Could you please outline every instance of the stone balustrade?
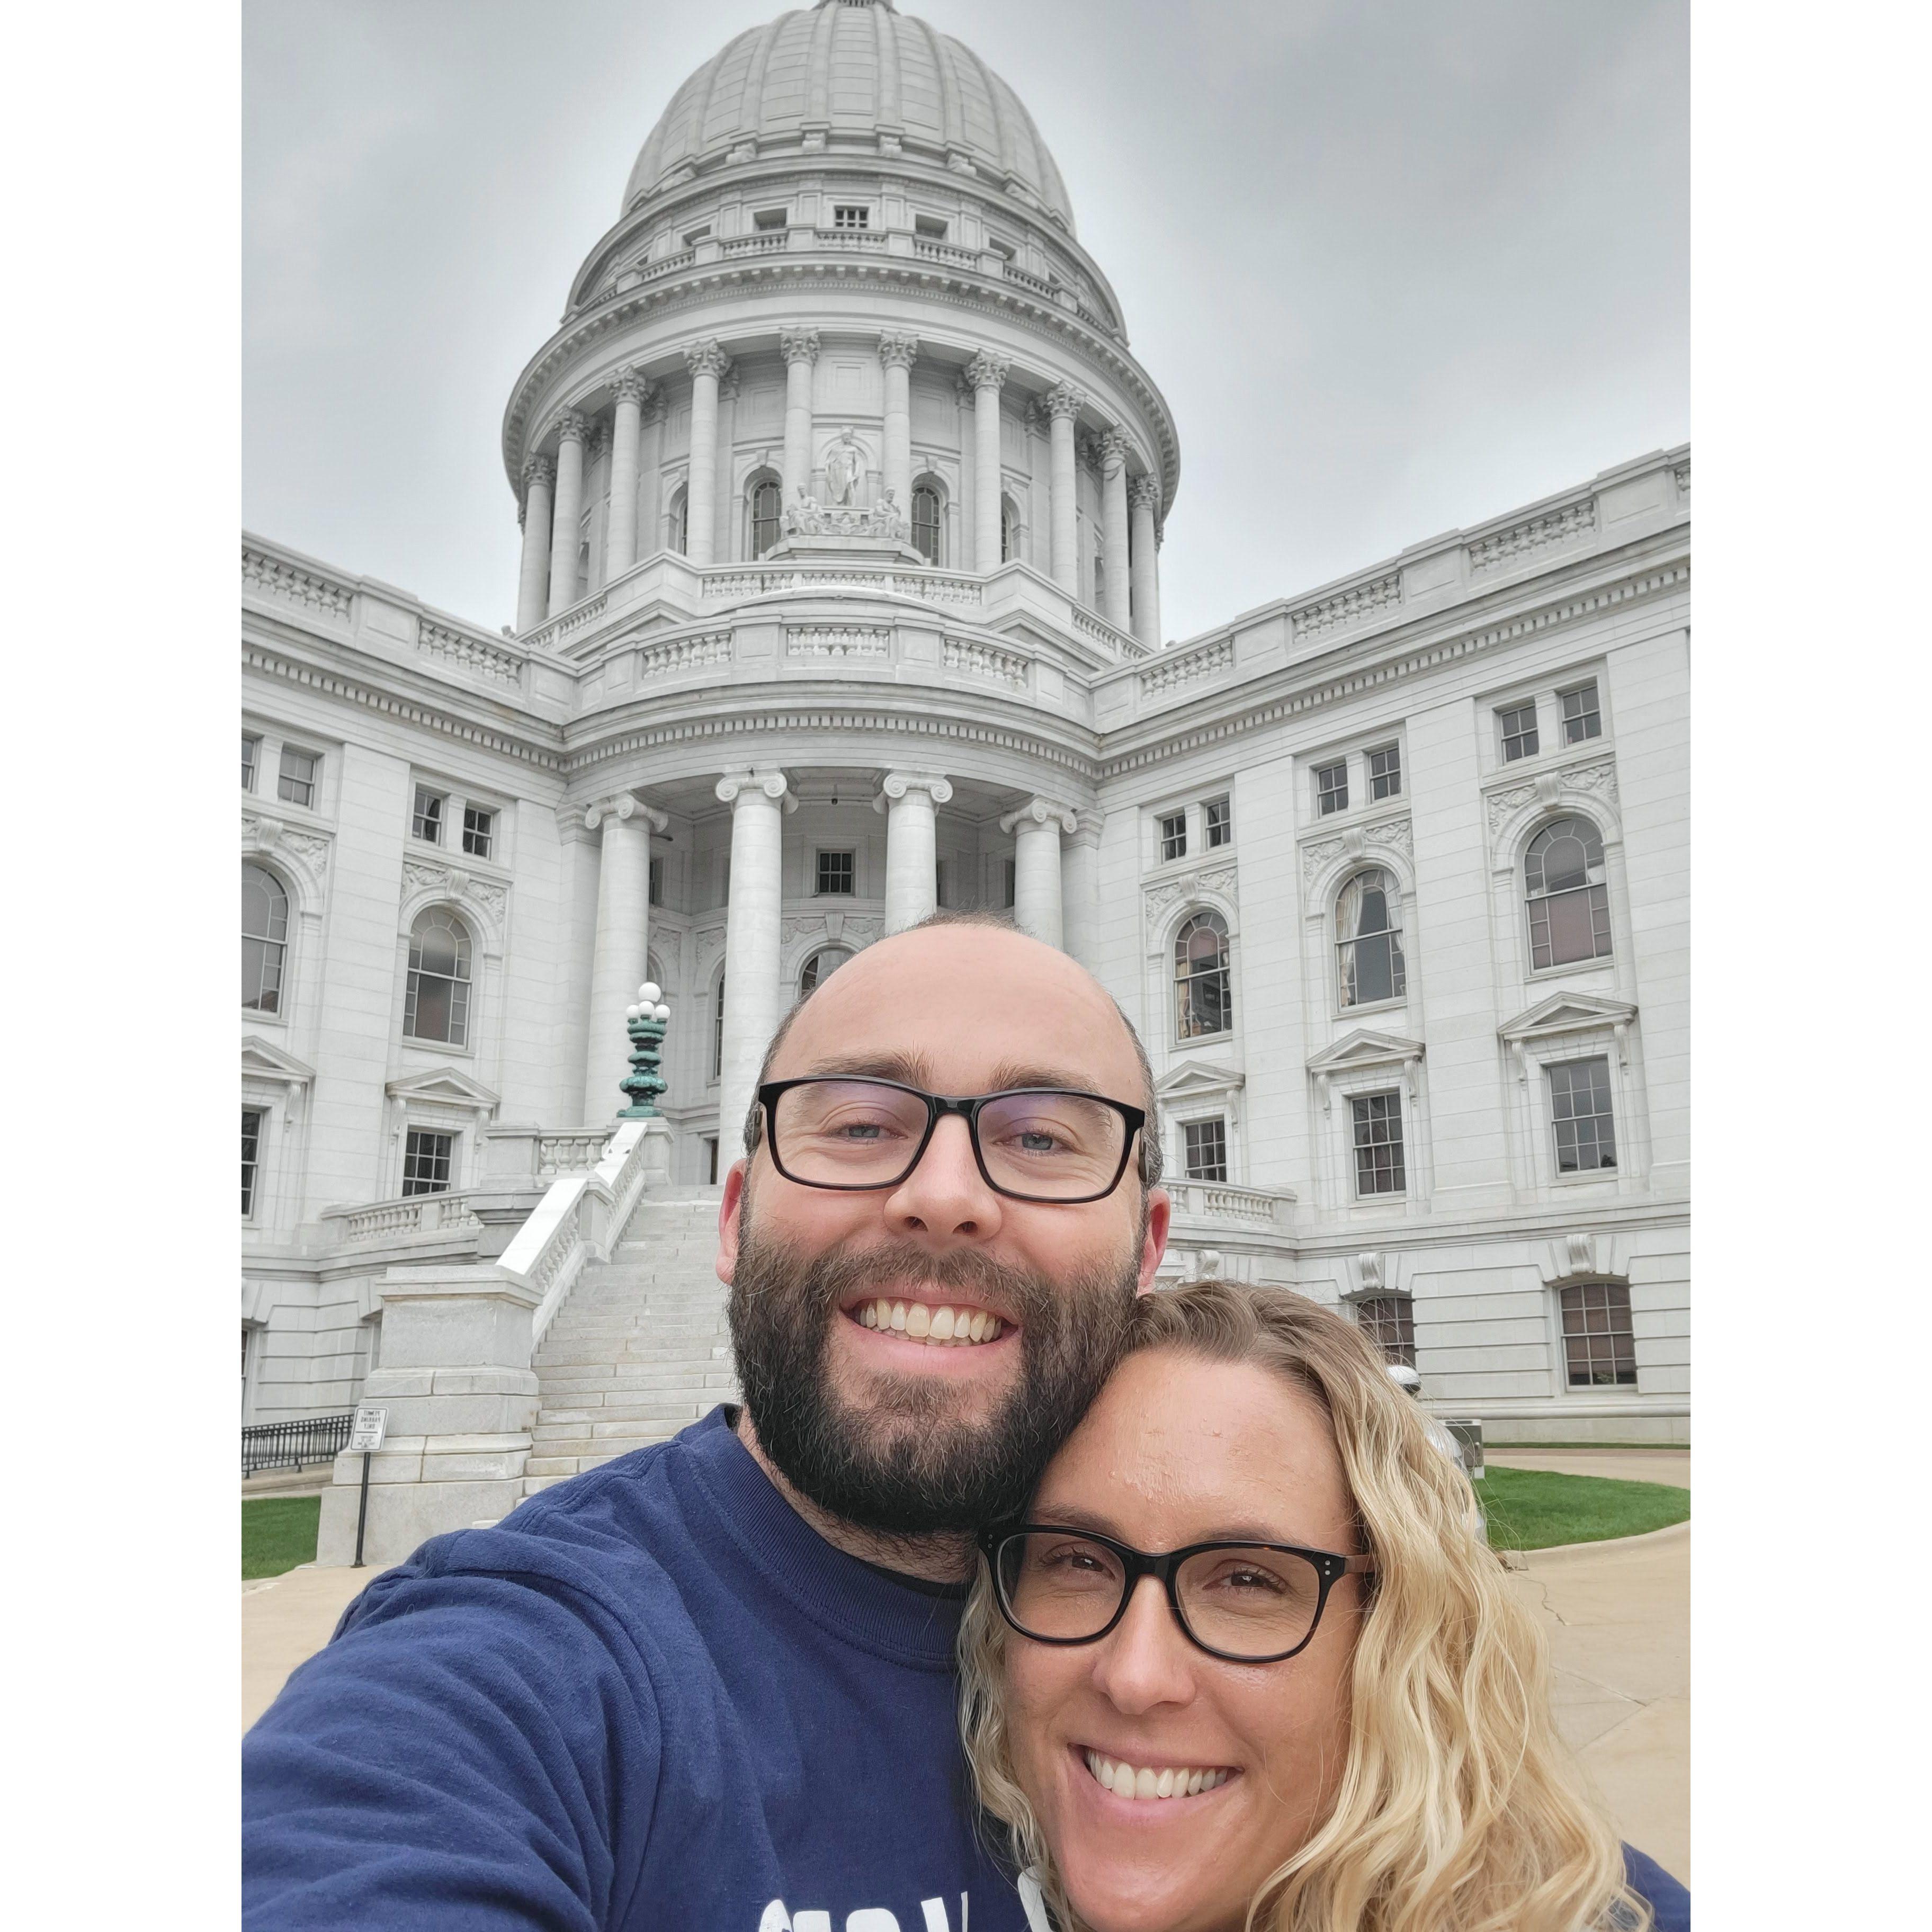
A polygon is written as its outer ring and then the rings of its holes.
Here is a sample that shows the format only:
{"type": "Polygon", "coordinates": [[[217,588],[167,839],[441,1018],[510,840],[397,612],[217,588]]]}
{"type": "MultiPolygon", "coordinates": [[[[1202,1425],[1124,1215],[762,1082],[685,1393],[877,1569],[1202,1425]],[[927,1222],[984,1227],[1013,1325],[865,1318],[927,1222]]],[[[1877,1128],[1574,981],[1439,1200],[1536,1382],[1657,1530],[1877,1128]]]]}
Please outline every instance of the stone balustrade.
{"type": "Polygon", "coordinates": [[[358,1249],[389,1245],[413,1237],[478,1232],[483,1225],[472,1208],[471,1191],[445,1191],[349,1207],[333,1207],[323,1210],[320,1217],[326,1246],[358,1249]]]}
{"type": "Polygon", "coordinates": [[[1164,1180],[1176,1220],[1189,1223],[1221,1223],[1252,1231],[1286,1232],[1290,1228],[1297,1196],[1286,1188],[1259,1188],[1227,1183],[1180,1180],[1164,1180]]]}

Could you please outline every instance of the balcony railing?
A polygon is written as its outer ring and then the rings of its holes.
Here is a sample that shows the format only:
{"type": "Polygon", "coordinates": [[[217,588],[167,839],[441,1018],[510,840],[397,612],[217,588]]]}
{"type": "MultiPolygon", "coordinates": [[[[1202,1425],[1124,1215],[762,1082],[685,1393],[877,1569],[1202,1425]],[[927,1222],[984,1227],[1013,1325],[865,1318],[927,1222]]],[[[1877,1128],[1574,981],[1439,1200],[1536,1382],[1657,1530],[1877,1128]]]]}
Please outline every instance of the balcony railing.
{"type": "Polygon", "coordinates": [[[364,1206],[324,1209],[321,1218],[334,1236],[330,1245],[350,1247],[372,1246],[423,1234],[452,1234],[481,1228],[482,1222],[472,1208],[468,1192],[440,1192],[374,1203],[364,1206]]]}
{"type": "Polygon", "coordinates": [[[1258,1188],[1222,1182],[1180,1179],[1162,1181],[1172,1200],[1175,1217],[1196,1222],[1219,1222],[1258,1231],[1288,1229],[1296,1197],[1291,1190],[1258,1188]]]}
{"type": "Polygon", "coordinates": [[[262,1470],[286,1468],[299,1470],[311,1465],[328,1463],[348,1446],[353,1416],[351,1412],[242,1427],[242,1474],[244,1478],[262,1470]]]}

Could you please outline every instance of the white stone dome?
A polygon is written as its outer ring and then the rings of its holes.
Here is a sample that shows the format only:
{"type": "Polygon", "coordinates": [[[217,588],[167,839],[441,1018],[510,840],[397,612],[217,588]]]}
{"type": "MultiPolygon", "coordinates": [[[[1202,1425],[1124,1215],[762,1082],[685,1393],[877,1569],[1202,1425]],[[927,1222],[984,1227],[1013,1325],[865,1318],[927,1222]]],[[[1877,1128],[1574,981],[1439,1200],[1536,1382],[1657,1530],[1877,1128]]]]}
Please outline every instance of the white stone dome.
{"type": "Polygon", "coordinates": [[[1062,176],[1027,110],[1010,88],[964,45],[920,20],[899,14],[891,0],[820,0],[739,35],[683,82],[645,142],[626,184],[622,212],[630,214],[661,188],[678,186],[720,164],[763,159],[790,151],[835,156],[904,154],[973,176],[1073,233],[1073,215],[1062,176]]]}

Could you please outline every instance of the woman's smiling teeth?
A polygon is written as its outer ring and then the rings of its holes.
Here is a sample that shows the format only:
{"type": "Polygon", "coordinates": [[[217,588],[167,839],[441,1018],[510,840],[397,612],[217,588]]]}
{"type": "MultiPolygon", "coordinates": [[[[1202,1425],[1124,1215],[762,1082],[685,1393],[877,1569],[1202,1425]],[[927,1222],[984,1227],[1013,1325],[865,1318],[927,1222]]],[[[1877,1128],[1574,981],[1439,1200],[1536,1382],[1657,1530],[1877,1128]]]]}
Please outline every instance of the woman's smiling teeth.
{"type": "Polygon", "coordinates": [[[1114,1761],[1090,1749],[1082,1753],[1089,1772],[1102,1786],[1120,1797],[1143,1800],[1188,1796],[1214,1789],[1226,1782],[1232,1773],[1227,1768],[1196,1768],[1168,1766],[1156,1770],[1114,1761]]]}
{"type": "Polygon", "coordinates": [[[910,1303],[880,1298],[862,1304],[850,1312],[865,1328],[889,1331],[930,1346],[968,1346],[996,1340],[1006,1331],[1007,1324],[987,1311],[969,1306],[930,1306],[921,1302],[910,1303]]]}

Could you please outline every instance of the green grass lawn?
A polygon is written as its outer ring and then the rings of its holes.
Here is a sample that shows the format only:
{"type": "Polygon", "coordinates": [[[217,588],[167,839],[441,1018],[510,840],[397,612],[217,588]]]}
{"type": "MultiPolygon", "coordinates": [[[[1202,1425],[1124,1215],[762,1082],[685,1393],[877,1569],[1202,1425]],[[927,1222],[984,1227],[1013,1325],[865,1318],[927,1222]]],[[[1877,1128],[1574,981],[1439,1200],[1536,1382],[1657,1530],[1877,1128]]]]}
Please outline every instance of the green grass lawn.
{"type": "Polygon", "coordinates": [[[242,1504],[242,1580],[278,1576],[316,1557],[321,1498],[314,1497],[263,1498],[244,1501],[242,1504]]]}
{"type": "Polygon", "coordinates": [[[1690,1492],[1670,1485],[1504,1468],[1490,1463],[1485,1478],[1475,1486],[1486,1516],[1490,1542],[1494,1549],[1526,1550],[1623,1538],[1652,1531],[1687,1520],[1690,1514],[1690,1492]]]}

